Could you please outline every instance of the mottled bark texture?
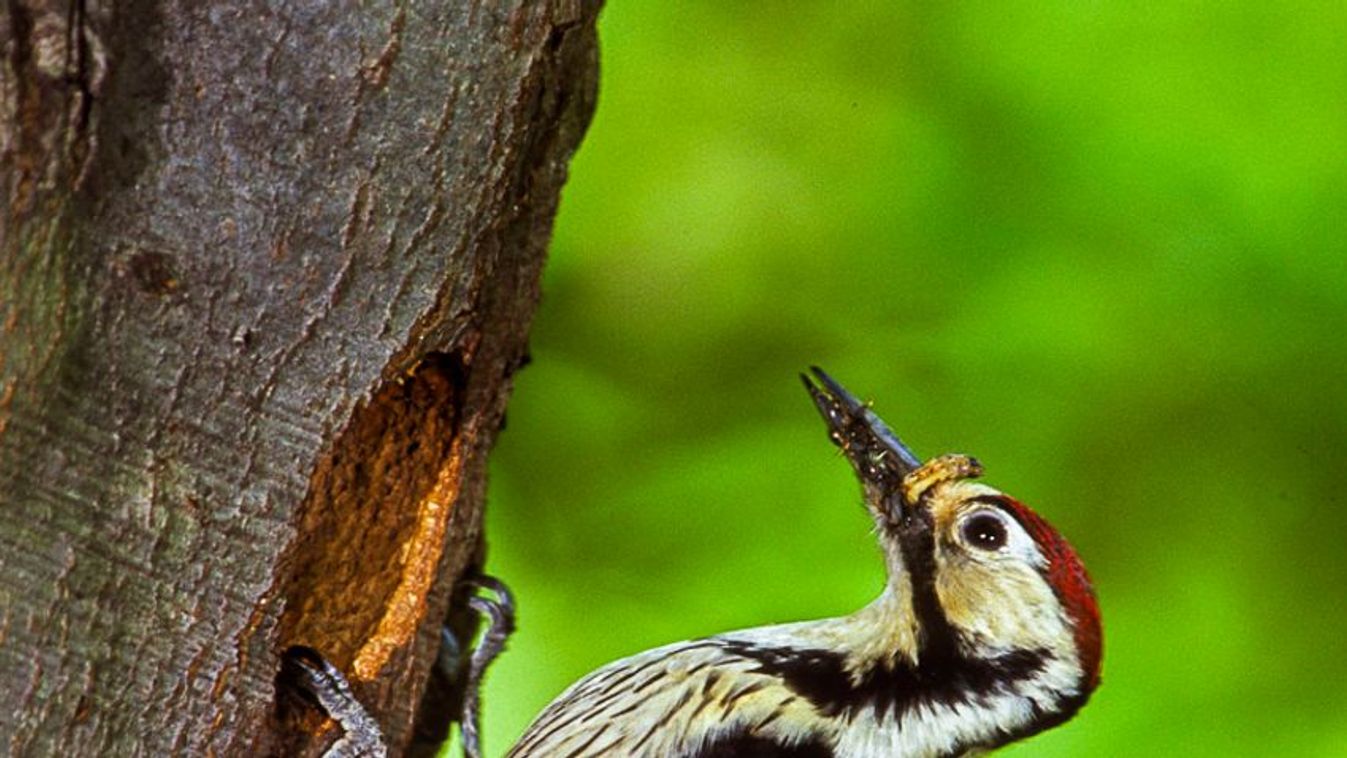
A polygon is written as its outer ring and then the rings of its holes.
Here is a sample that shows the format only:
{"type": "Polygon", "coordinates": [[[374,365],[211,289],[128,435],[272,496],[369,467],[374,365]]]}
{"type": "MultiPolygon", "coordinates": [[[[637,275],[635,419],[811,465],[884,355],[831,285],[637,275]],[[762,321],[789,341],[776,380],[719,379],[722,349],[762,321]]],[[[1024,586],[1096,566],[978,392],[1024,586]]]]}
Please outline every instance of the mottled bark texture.
{"type": "Polygon", "coordinates": [[[452,585],[478,556],[485,458],[500,425],[512,373],[521,365],[559,188],[593,106],[596,71],[594,0],[398,2],[4,0],[0,10],[0,489],[0,753],[22,755],[248,754],[310,750],[334,731],[316,719],[278,716],[278,654],[293,643],[316,647],[347,672],[398,752],[419,732],[442,732],[447,712],[428,706],[433,723],[415,723],[452,585]]]}

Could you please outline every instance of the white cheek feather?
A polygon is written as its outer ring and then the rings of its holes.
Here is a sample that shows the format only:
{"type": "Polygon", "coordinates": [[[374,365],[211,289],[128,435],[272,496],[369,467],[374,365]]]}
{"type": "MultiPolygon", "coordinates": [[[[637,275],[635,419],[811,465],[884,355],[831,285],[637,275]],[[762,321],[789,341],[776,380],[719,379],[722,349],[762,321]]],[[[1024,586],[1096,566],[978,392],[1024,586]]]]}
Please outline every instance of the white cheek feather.
{"type": "Polygon", "coordinates": [[[1013,649],[1043,649],[1062,650],[1061,644],[1074,647],[1068,620],[1063,617],[1061,606],[1051,588],[1032,569],[1009,570],[996,577],[979,568],[966,568],[962,570],[945,570],[937,582],[937,590],[950,622],[979,648],[967,651],[986,656],[1013,649]],[[994,639],[996,645],[986,645],[994,639]]]}
{"type": "Polygon", "coordinates": [[[1076,650],[1070,622],[1064,615],[1060,601],[1041,573],[1048,563],[1029,534],[1010,518],[996,516],[1007,528],[1008,542],[1000,552],[981,554],[959,542],[956,532],[971,514],[986,510],[978,508],[964,513],[952,521],[946,548],[936,550],[937,574],[936,589],[949,622],[964,634],[974,647],[965,651],[976,657],[987,657],[1014,649],[1076,650]]]}

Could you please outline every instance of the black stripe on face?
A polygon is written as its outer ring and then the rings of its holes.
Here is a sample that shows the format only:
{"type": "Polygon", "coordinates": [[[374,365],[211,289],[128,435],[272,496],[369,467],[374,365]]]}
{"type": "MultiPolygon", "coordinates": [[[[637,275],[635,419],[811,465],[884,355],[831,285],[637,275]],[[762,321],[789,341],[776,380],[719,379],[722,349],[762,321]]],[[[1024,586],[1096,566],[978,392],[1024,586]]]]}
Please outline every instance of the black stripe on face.
{"type": "Polygon", "coordinates": [[[841,654],[829,650],[761,647],[745,641],[720,639],[726,653],[757,662],[756,671],[778,678],[794,693],[807,700],[825,716],[849,719],[864,711],[872,711],[878,720],[888,716],[898,720],[918,706],[974,704],[990,696],[1008,691],[1012,685],[1032,678],[1043,670],[1048,660],[1047,652],[1041,650],[1017,651],[989,660],[971,659],[956,655],[947,659],[922,659],[921,665],[915,668],[902,664],[892,667],[876,666],[854,683],[844,666],[845,660],[841,654]]]}
{"type": "Polygon", "coordinates": [[[945,615],[935,587],[935,540],[933,518],[928,507],[919,505],[907,509],[892,536],[898,543],[903,555],[907,581],[911,584],[913,610],[918,630],[918,658],[923,661],[939,662],[952,660],[958,656],[958,637],[945,615]]]}

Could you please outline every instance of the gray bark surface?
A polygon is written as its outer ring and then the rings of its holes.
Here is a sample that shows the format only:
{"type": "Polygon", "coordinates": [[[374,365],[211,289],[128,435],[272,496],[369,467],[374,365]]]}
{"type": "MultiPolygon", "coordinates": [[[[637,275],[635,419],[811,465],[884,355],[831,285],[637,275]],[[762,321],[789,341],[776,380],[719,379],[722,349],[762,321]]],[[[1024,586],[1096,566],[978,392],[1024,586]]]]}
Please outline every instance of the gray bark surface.
{"type": "Polygon", "coordinates": [[[430,702],[416,720],[453,584],[479,556],[485,458],[500,426],[513,372],[522,364],[546,245],[566,166],[592,111],[597,72],[593,0],[417,3],[10,0],[0,6],[0,665],[0,753],[19,755],[257,754],[318,750],[333,728],[278,706],[278,654],[292,644],[313,646],[342,668],[399,753],[416,733],[441,734],[450,713],[430,702]]]}

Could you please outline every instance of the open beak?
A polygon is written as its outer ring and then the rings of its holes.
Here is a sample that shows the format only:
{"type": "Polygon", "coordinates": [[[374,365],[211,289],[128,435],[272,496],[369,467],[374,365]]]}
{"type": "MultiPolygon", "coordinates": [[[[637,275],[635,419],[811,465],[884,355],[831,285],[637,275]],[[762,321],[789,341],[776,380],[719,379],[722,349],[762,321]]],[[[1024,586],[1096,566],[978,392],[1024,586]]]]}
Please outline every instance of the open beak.
{"type": "Polygon", "coordinates": [[[893,503],[902,503],[902,481],[907,474],[921,466],[921,462],[912,452],[867,405],[861,402],[820,368],[812,366],[809,374],[801,374],[802,380],[829,428],[829,436],[841,449],[852,464],[870,497],[893,503]]]}

